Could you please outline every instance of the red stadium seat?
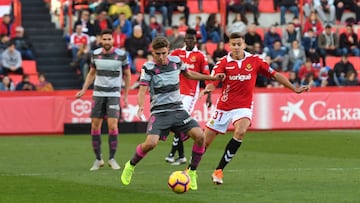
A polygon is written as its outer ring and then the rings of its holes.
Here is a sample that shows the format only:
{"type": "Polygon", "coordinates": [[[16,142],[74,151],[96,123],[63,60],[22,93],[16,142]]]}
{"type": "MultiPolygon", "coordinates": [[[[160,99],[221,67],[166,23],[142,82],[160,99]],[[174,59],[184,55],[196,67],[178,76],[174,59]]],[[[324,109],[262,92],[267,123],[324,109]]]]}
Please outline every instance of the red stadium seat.
{"type": "Polygon", "coordinates": [[[23,60],[22,62],[22,66],[25,74],[37,74],[36,61],[34,60],[23,60]]]}
{"type": "Polygon", "coordinates": [[[213,55],[213,54],[217,47],[217,44],[215,43],[208,43],[210,42],[206,43],[206,48],[207,52],[211,55],[213,55]]]}
{"type": "Polygon", "coordinates": [[[196,0],[191,0],[187,2],[187,6],[189,7],[189,10],[191,14],[195,14],[200,12],[198,8],[199,8],[198,3],[198,1],[196,0]]]}
{"type": "Polygon", "coordinates": [[[358,71],[360,71],[360,57],[353,56],[349,56],[348,59],[354,66],[354,68],[358,71]]]}
{"type": "Polygon", "coordinates": [[[21,80],[22,82],[22,75],[10,74],[9,75],[9,76],[15,85],[17,85],[21,80]]]}
{"type": "Polygon", "coordinates": [[[35,85],[39,83],[38,75],[30,75],[30,82],[35,85]]]}
{"type": "Polygon", "coordinates": [[[207,1],[203,1],[203,12],[206,13],[219,13],[218,1],[216,0],[205,0],[207,1]]]}
{"type": "Polygon", "coordinates": [[[332,69],[333,69],[335,64],[340,61],[341,57],[333,56],[327,56],[326,58],[326,62],[327,66],[328,66],[332,69]]]}
{"type": "Polygon", "coordinates": [[[273,0],[259,0],[259,4],[258,7],[260,14],[261,12],[268,13],[274,13],[278,11],[274,11],[274,9],[273,0]]]}
{"type": "Polygon", "coordinates": [[[261,39],[264,40],[264,29],[261,27],[257,27],[256,29],[256,33],[260,35],[261,39]]]}
{"type": "Polygon", "coordinates": [[[138,72],[140,73],[144,63],[148,60],[144,58],[135,58],[134,62],[137,72],[138,72]]]}

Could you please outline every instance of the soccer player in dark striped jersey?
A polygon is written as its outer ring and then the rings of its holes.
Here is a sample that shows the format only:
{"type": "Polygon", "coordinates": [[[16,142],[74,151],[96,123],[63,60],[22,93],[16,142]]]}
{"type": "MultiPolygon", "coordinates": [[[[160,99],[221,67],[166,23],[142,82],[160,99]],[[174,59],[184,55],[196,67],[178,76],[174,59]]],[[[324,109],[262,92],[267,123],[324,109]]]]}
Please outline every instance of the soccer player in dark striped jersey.
{"type": "Polygon", "coordinates": [[[127,55],[125,51],[113,47],[113,41],[112,30],[105,29],[101,33],[101,41],[102,47],[94,50],[91,56],[91,67],[84,83],[82,90],[77,93],[75,97],[79,98],[84,95],[89,86],[94,82],[93,101],[91,112],[91,126],[92,144],[96,159],[90,170],[93,171],[97,170],[105,164],[101,156],[101,128],[104,116],[107,117],[108,128],[109,160],[108,165],[115,170],[121,169],[114,158],[117,147],[118,126],[118,122],[120,110],[120,101],[122,80],[125,79],[125,84],[123,97],[125,107],[128,103],[128,93],[131,75],[127,59],[127,55]]]}
{"type": "Polygon", "coordinates": [[[148,123],[147,130],[147,137],[145,141],[137,146],[135,153],[131,159],[126,163],[120,179],[124,185],[130,184],[135,167],[145,156],[150,151],[157,146],[159,140],[166,140],[170,131],[177,133],[184,132],[194,140],[194,144],[192,150],[192,159],[187,171],[191,179],[190,189],[197,190],[197,177],[196,170],[199,163],[205,150],[203,130],[199,126],[197,122],[192,118],[183,107],[179,85],[179,75],[182,74],[190,79],[197,80],[221,80],[224,74],[218,74],[214,76],[206,75],[193,71],[187,70],[187,68],[177,56],[168,56],[169,50],[169,41],[164,37],[156,37],[152,43],[152,54],[155,61],[146,62],[143,67],[141,72],[139,93],[138,94],[138,108],[137,117],[143,117],[144,101],[147,90],[150,90],[151,101],[151,116],[148,123]]]}

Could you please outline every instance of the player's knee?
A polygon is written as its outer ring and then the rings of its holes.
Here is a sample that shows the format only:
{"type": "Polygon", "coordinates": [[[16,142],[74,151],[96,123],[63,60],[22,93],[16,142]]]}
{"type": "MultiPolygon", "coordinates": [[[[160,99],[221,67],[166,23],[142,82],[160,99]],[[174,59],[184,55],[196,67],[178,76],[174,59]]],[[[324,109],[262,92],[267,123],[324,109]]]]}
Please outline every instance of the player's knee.
{"type": "Polygon", "coordinates": [[[193,138],[195,142],[196,143],[201,146],[204,145],[205,139],[204,133],[200,132],[198,133],[196,133],[194,137],[193,135],[193,138]]]}
{"type": "Polygon", "coordinates": [[[246,129],[239,129],[241,130],[236,130],[234,133],[234,137],[239,140],[242,140],[245,135],[246,131],[246,129]]]}

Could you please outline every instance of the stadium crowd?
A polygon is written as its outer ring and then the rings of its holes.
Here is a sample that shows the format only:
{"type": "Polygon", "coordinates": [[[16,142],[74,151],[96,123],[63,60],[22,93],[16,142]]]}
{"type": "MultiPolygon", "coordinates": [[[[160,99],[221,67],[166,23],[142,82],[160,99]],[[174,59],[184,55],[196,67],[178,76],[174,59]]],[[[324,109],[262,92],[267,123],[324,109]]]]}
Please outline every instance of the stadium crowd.
{"type": "MultiPolygon", "coordinates": [[[[113,30],[114,46],[127,51],[133,77],[137,77],[141,64],[147,60],[151,60],[151,40],[160,35],[167,36],[171,44],[170,50],[183,47],[184,36],[187,29],[192,28],[197,31],[198,48],[206,54],[211,69],[219,59],[227,54],[229,35],[233,32],[240,32],[245,35],[247,46],[247,51],[258,55],[268,62],[272,68],[287,75],[296,86],[311,84],[317,87],[359,85],[357,69],[358,64],[354,64],[355,59],[360,56],[359,41],[358,37],[360,32],[356,32],[356,26],[360,19],[360,1],[335,0],[307,0],[300,6],[298,0],[288,0],[274,1],[274,12],[280,12],[280,19],[273,19],[280,22],[267,27],[261,27],[258,20],[259,15],[259,0],[227,0],[226,11],[226,29],[222,29],[220,20],[216,14],[210,12],[206,20],[203,15],[197,15],[194,22],[189,21],[190,12],[188,0],[167,1],[163,0],[145,0],[144,9],[145,13],[141,13],[141,0],[75,0],[72,5],[67,4],[61,9],[66,13],[71,5],[74,15],[78,18],[73,25],[73,33],[67,37],[68,41],[68,49],[72,59],[70,66],[76,69],[79,75],[85,75],[88,69],[91,51],[99,47],[100,40],[99,35],[102,30],[109,28],[113,30]],[[341,21],[345,10],[354,12],[355,16],[341,21]],[[294,16],[291,22],[286,22],[285,15],[289,10],[294,16]],[[300,24],[299,15],[301,10],[305,13],[304,25],[300,24]],[[253,16],[252,22],[248,21],[247,16],[253,16]],[[331,64],[327,64],[327,57],[331,58],[331,64]],[[176,13],[182,15],[172,15],[176,13]],[[173,22],[176,16],[177,20],[173,22]]],[[[26,37],[23,26],[12,28],[10,15],[4,15],[0,27],[1,40],[0,44],[2,75],[6,76],[9,71],[22,74],[21,66],[9,69],[6,62],[9,45],[14,43],[16,47],[15,52],[18,57],[31,60],[36,59],[31,51],[32,44],[26,37]]],[[[275,81],[266,79],[260,76],[257,81],[257,87],[280,87],[275,81]]],[[[199,11],[204,13],[202,1],[199,0],[199,11]]],[[[3,77],[6,82],[0,83],[0,89],[8,81],[7,77],[3,77]]]]}

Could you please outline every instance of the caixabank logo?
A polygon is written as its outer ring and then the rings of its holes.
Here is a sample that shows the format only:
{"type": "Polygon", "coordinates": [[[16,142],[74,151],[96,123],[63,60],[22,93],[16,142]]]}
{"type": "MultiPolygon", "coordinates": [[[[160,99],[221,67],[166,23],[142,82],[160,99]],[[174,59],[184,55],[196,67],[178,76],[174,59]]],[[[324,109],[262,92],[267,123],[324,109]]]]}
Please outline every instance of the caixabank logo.
{"type": "Polygon", "coordinates": [[[304,100],[303,99],[295,102],[289,102],[285,105],[280,106],[280,109],[283,113],[281,119],[282,122],[287,123],[292,122],[295,118],[299,119],[303,121],[311,121],[309,120],[316,121],[360,121],[360,108],[358,105],[352,107],[346,106],[345,100],[339,100],[345,103],[334,102],[334,101],[329,102],[320,100],[307,101],[305,105],[304,100]]]}

